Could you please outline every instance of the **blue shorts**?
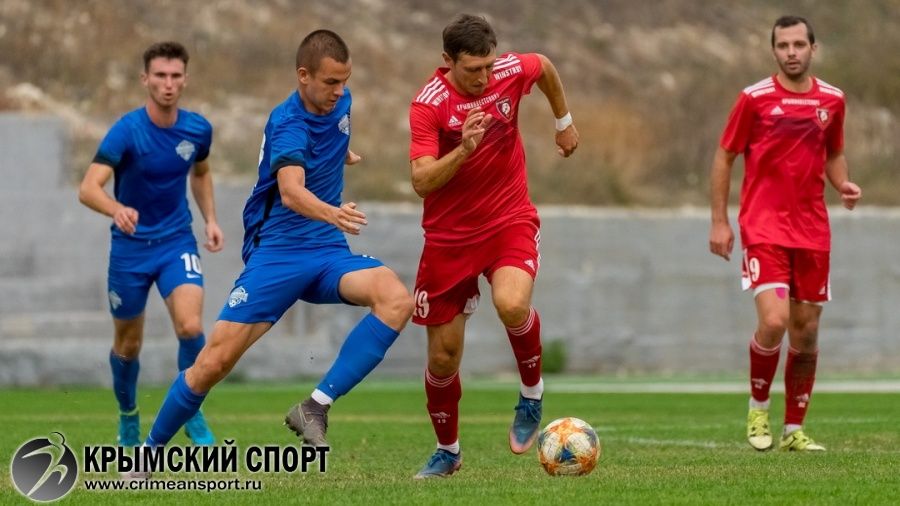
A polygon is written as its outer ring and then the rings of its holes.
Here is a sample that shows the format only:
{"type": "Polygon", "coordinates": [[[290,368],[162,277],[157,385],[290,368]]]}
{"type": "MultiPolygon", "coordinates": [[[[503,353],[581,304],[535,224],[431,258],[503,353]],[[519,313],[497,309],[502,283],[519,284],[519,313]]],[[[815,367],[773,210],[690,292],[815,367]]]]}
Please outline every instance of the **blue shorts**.
{"type": "Polygon", "coordinates": [[[354,255],[346,246],[336,245],[320,248],[307,248],[261,247],[253,252],[240,276],[235,282],[234,287],[219,316],[219,320],[250,324],[264,322],[275,323],[298,300],[319,304],[350,303],[339,296],[339,282],[346,273],[382,266],[382,262],[366,255],[354,255]]]}
{"type": "Polygon", "coordinates": [[[196,241],[192,233],[184,233],[166,239],[150,241],[119,237],[112,237],[108,274],[108,291],[110,310],[114,318],[126,320],[135,318],[143,313],[151,285],[155,283],[163,299],[167,298],[177,286],[184,284],[194,284],[203,287],[203,276],[196,241]]]}

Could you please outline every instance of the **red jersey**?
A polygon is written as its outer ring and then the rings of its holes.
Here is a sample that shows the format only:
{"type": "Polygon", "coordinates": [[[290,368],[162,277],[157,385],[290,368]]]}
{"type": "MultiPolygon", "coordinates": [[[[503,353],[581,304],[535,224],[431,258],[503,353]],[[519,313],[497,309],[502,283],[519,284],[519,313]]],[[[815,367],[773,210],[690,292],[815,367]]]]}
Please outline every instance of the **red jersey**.
{"type": "Polygon", "coordinates": [[[518,111],[521,98],[530,92],[532,86],[542,74],[541,62],[536,54],[505,53],[495,60],[490,79],[484,93],[478,97],[463,95],[457,91],[444,75],[449,69],[440,67],[411,103],[409,120],[411,132],[410,161],[425,156],[440,158],[461,144],[462,126],[469,110],[478,107],[494,117],[477,149],[472,152],[454,176],[443,186],[425,197],[422,223],[427,241],[437,244],[462,244],[478,242],[507,224],[536,218],[537,214],[528,194],[524,148],[518,128],[518,111]]]}
{"type": "Polygon", "coordinates": [[[743,153],[745,158],[745,173],[742,185],[739,220],[742,245],[771,244],[786,247],[830,251],[830,230],[824,198],[825,175],[824,170],[827,155],[841,152],[843,148],[843,125],[845,113],[844,92],[814,77],[811,89],[803,94],[786,90],[774,76],[743,89],[733,109],[720,142],[721,148],[734,153],[743,153]]]}

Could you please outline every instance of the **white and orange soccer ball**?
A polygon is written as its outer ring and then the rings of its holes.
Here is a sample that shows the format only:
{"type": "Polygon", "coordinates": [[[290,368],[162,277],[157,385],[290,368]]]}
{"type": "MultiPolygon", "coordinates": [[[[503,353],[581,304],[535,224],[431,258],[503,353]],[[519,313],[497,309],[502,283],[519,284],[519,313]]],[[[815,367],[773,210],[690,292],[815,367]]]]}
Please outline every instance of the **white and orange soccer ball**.
{"type": "Polygon", "coordinates": [[[575,476],[588,474],[596,467],[601,451],[601,447],[599,439],[593,428],[583,420],[572,417],[565,417],[550,422],[541,432],[538,438],[538,457],[543,467],[548,474],[555,476],[575,476]]]}

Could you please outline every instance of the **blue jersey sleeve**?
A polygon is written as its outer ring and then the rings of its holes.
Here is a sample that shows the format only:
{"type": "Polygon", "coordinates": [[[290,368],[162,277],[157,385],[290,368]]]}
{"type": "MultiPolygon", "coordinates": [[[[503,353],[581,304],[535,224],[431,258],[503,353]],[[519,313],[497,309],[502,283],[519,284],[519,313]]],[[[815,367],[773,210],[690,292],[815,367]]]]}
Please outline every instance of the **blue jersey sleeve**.
{"type": "Polygon", "coordinates": [[[202,119],[203,131],[203,135],[202,133],[203,140],[198,148],[198,152],[195,158],[195,162],[201,162],[207,159],[210,153],[212,143],[213,129],[211,124],[204,118],[200,117],[202,119]]]}
{"type": "Polygon", "coordinates": [[[306,124],[300,118],[294,117],[288,119],[275,127],[272,132],[270,165],[271,175],[276,174],[279,169],[286,166],[297,165],[306,168],[306,158],[305,154],[309,140],[306,124]]]}
{"type": "Polygon", "coordinates": [[[102,141],[94,158],[93,162],[104,164],[114,168],[117,167],[122,160],[129,147],[131,137],[129,129],[124,120],[118,120],[109,131],[102,141]]]}

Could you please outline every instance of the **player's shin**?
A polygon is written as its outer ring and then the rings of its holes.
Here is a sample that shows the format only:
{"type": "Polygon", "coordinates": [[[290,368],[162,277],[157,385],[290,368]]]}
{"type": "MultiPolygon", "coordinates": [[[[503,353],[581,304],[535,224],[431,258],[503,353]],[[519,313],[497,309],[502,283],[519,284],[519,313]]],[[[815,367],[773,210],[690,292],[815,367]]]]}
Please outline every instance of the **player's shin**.
{"type": "Polygon", "coordinates": [[[347,393],[360,382],[381,362],[390,346],[394,343],[399,333],[370,313],[363,318],[349,334],[341,348],[335,361],[320,383],[316,388],[334,400],[347,393]]]}
{"type": "Polygon", "coordinates": [[[526,320],[516,328],[505,328],[516,359],[521,381],[522,393],[526,398],[540,399],[542,394],[541,371],[541,365],[542,347],[540,337],[541,327],[539,313],[532,307],[526,320]]]}
{"type": "Polygon", "coordinates": [[[178,367],[179,371],[183,371],[193,365],[199,353],[204,346],[206,341],[203,333],[190,337],[178,336],[179,345],[178,352],[178,367]]]}
{"type": "Polygon", "coordinates": [[[439,446],[455,453],[459,453],[458,436],[459,404],[462,394],[461,382],[458,370],[448,377],[440,377],[433,374],[430,370],[426,368],[425,377],[425,388],[427,403],[427,407],[439,446]]]}
{"type": "Polygon", "coordinates": [[[149,446],[158,446],[167,444],[178,430],[198,411],[207,394],[198,394],[192,391],[185,380],[185,372],[181,371],[173,383],[162,405],[145,443],[149,446]]]}
{"type": "Polygon", "coordinates": [[[140,366],[138,356],[131,359],[127,359],[116,354],[111,349],[109,358],[112,374],[114,392],[119,405],[119,409],[121,413],[132,413],[136,408],[136,392],[137,382],[140,366]]]}
{"type": "Polygon", "coordinates": [[[802,426],[809,404],[815,379],[818,352],[803,353],[791,347],[788,352],[785,374],[785,399],[786,403],[785,426],[802,426]]]}

